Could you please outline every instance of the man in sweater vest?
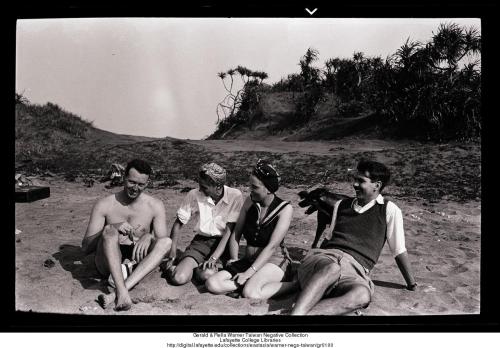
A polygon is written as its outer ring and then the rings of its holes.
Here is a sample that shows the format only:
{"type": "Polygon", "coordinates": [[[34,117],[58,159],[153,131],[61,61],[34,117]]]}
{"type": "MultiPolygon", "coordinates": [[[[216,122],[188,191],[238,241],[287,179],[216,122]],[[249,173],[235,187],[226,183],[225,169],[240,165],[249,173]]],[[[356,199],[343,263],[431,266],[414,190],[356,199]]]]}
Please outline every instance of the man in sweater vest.
{"type": "Polygon", "coordinates": [[[334,206],[332,221],[326,236],[320,248],[311,249],[302,262],[298,270],[298,280],[301,290],[291,313],[293,315],[320,314],[343,315],[368,306],[375,288],[368,274],[377,262],[386,240],[407,285],[408,290],[415,290],[417,284],[413,278],[405,246],[402,212],[394,203],[383,198],[381,192],[390,179],[390,173],[387,167],[381,163],[370,161],[361,161],[352,177],[356,197],[337,201],[334,206]],[[329,308],[326,314],[324,308],[329,308]],[[322,306],[315,306],[320,302],[322,306]],[[324,309],[319,313],[320,308],[324,309]]]}

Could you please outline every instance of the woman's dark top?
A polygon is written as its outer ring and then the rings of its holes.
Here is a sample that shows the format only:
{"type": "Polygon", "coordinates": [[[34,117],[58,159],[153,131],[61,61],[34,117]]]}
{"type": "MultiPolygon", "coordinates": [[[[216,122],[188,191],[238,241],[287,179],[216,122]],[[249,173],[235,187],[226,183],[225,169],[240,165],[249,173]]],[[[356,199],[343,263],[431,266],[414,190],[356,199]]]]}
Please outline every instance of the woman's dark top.
{"type": "MultiPolygon", "coordinates": [[[[290,203],[279,198],[280,197],[275,196],[268,209],[265,217],[261,223],[259,223],[259,217],[261,209],[260,205],[258,203],[254,203],[249,209],[246,216],[244,227],[243,235],[246,240],[248,245],[255,247],[265,247],[268,243],[279,219],[278,218],[279,214],[284,207],[290,203]]],[[[279,244],[283,247],[283,241],[279,244]]]]}

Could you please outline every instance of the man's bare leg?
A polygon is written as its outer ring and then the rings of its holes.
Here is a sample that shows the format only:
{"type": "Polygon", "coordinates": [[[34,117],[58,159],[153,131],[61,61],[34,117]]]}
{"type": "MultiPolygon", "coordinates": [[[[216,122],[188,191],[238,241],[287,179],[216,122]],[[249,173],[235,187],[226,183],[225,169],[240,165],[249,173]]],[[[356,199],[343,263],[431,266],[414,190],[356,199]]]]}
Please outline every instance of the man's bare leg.
{"type": "Polygon", "coordinates": [[[176,267],[171,274],[170,281],[175,285],[182,285],[188,282],[192,279],[194,269],[199,266],[198,265],[197,261],[191,257],[185,257],[176,267]]]}
{"type": "Polygon", "coordinates": [[[342,315],[351,313],[358,309],[365,308],[370,303],[371,297],[370,292],[367,287],[360,285],[353,285],[339,296],[324,299],[320,301],[322,308],[328,308],[328,312],[322,311],[321,310],[320,306],[316,306],[307,313],[310,315],[319,315],[323,314],[334,315],[342,315]]]}
{"type": "Polygon", "coordinates": [[[98,301],[103,308],[107,308],[114,300],[116,303],[115,310],[118,311],[128,310],[131,308],[132,302],[124,281],[121,266],[121,256],[118,237],[119,233],[113,226],[106,226],[102,233],[102,246],[104,257],[108,270],[111,274],[115,283],[116,291],[109,295],[100,294],[98,298],[98,301]]]}
{"type": "MultiPolygon", "coordinates": [[[[161,262],[163,258],[170,248],[171,244],[170,238],[162,238],[157,240],[156,240],[151,250],[148,254],[136,267],[129,277],[123,282],[127,292],[132,288],[148,274],[156,268],[161,262]]],[[[105,303],[111,303],[116,300],[117,304],[115,308],[117,310],[129,310],[132,303],[130,300],[130,306],[126,309],[118,309],[119,294],[117,286],[116,288],[116,292],[114,291],[107,295],[100,295],[105,303]]]]}
{"type": "Polygon", "coordinates": [[[332,263],[323,267],[311,277],[308,283],[304,287],[300,293],[294,307],[291,312],[291,315],[306,315],[322,298],[327,288],[336,282],[340,276],[340,266],[336,263],[332,263]]]}
{"type": "Polygon", "coordinates": [[[272,298],[274,298],[289,294],[289,293],[296,292],[300,290],[300,284],[298,278],[298,274],[295,272],[291,281],[282,281],[278,283],[277,289],[274,290],[274,295],[273,293],[272,298]]]}
{"type": "Polygon", "coordinates": [[[277,289],[274,290],[274,295],[271,296],[274,298],[288,294],[300,290],[300,285],[297,279],[293,279],[295,280],[285,282],[281,282],[277,283],[277,289]]]}

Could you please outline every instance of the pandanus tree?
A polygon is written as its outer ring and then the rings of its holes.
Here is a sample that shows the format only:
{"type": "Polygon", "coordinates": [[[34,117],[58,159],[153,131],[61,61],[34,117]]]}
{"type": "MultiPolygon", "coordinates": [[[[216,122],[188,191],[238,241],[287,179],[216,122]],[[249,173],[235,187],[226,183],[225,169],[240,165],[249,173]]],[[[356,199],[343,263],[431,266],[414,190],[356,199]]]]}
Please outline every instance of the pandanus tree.
{"type": "Polygon", "coordinates": [[[234,113],[234,109],[237,107],[235,104],[236,95],[233,93],[234,79],[235,69],[230,69],[225,72],[220,72],[217,74],[221,81],[223,86],[227,93],[224,97],[222,101],[218,103],[216,110],[217,118],[217,123],[219,123],[230,115],[234,113]]]}
{"type": "Polygon", "coordinates": [[[361,52],[354,52],[352,59],[344,59],[334,58],[328,59],[325,63],[325,76],[324,85],[334,93],[339,96],[343,103],[354,100],[361,101],[364,89],[369,88],[370,79],[372,78],[372,70],[382,63],[380,58],[368,58],[361,52]]]}
{"type": "Polygon", "coordinates": [[[337,58],[332,58],[325,61],[325,68],[324,75],[325,79],[324,80],[324,84],[332,93],[336,93],[336,77],[339,69],[341,65],[341,59],[337,58]]]}
{"type": "Polygon", "coordinates": [[[313,66],[312,67],[312,63],[318,60],[319,53],[316,49],[312,48],[308,48],[306,52],[299,62],[300,70],[301,68],[300,75],[303,80],[304,86],[303,84],[303,89],[307,89],[307,88],[319,83],[321,74],[320,69],[313,66]]]}
{"type": "Polygon", "coordinates": [[[324,92],[322,86],[322,70],[313,66],[312,63],[318,60],[319,52],[313,48],[308,48],[305,54],[300,58],[299,65],[301,70],[298,76],[300,77],[302,94],[296,102],[296,113],[295,122],[301,124],[307,122],[316,111],[318,103],[324,96],[324,92]]]}
{"type": "Polygon", "coordinates": [[[217,106],[216,112],[217,114],[217,123],[219,125],[229,119],[237,120],[239,112],[245,110],[250,106],[253,105],[259,101],[260,95],[258,92],[258,87],[262,85],[263,81],[268,78],[268,74],[262,71],[253,71],[240,65],[235,68],[217,74],[221,81],[227,93],[223,99],[217,106]],[[233,90],[236,86],[234,78],[237,74],[240,78],[240,83],[238,83],[239,88],[233,90]]]}
{"type": "Polygon", "coordinates": [[[479,57],[481,49],[480,35],[475,28],[466,29],[454,24],[441,24],[431,40],[426,44],[408,39],[386,62],[388,69],[378,74],[376,84],[385,89],[386,98],[374,98],[378,110],[384,110],[389,122],[397,123],[409,135],[424,134],[428,139],[443,140],[454,138],[467,138],[479,135],[480,129],[480,58],[470,63],[470,60],[479,57]]]}

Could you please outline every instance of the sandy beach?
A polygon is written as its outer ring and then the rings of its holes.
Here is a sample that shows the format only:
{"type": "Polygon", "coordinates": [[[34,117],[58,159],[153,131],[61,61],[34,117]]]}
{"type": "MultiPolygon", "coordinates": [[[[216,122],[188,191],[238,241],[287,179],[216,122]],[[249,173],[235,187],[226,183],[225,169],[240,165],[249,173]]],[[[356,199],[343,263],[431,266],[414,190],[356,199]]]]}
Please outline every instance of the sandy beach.
{"type": "MultiPolygon", "coordinates": [[[[51,197],[30,203],[15,203],[16,246],[15,251],[16,279],[15,286],[16,310],[37,312],[97,315],[285,315],[294,302],[296,294],[265,301],[256,301],[243,298],[235,299],[222,295],[216,296],[207,292],[203,285],[191,282],[182,286],[172,286],[162,277],[159,269],[149,275],[130,292],[136,303],[130,311],[117,313],[111,309],[102,309],[95,300],[99,294],[108,291],[107,282],[100,279],[94,265],[94,255],[84,255],[80,248],[93,204],[100,198],[122,188],[106,188],[104,183],[97,183],[88,188],[79,177],[72,183],[56,177],[32,177],[35,184],[50,186],[51,197]]],[[[387,188],[387,197],[395,202],[403,211],[407,247],[414,274],[419,285],[415,293],[404,289],[404,281],[386,245],[371,275],[376,287],[370,307],[352,314],[368,316],[476,314],[480,312],[481,201],[477,198],[462,202],[445,199],[429,199],[405,196],[401,188],[396,185],[387,188]]],[[[298,185],[293,187],[281,187],[277,195],[292,202],[294,213],[291,226],[284,240],[297,265],[310,247],[314,236],[316,215],[306,215],[303,208],[298,207],[298,191],[309,188],[298,185]]],[[[165,188],[151,188],[147,191],[164,202],[167,213],[167,227],[172,226],[178,204],[184,197],[183,188],[196,186],[195,181],[179,180],[176,185],[165,188]]],[[[193,236],[193,222],[183,228],[178,247],[182,252],[193,236]]],[[[346,182],[337,182],[334,187],[337,192],[352,195],[352,187],[346,182]]],[[[211,142],[207,145],[224,155],[222,148],[235,145],[211,142]]],[[[335,144],[330,143],[324,150],[326,155],[335,144]]],[[[242,185],[238,189],[248,194],[248,188],[242,185]]],[[[266,150],[280,152],[270,146],[266,150]]],[[[254,143],[255,150],[263,144],[254,143]]],[[[324,308],[324,313],[328,315],[328,308],[324,308]]]]}

